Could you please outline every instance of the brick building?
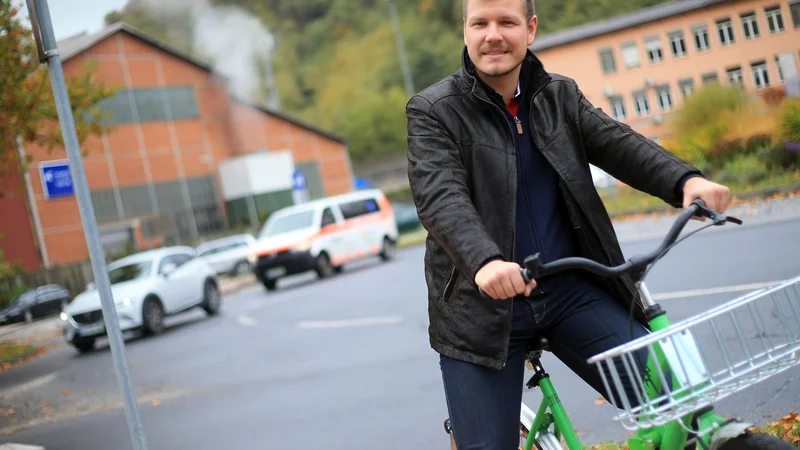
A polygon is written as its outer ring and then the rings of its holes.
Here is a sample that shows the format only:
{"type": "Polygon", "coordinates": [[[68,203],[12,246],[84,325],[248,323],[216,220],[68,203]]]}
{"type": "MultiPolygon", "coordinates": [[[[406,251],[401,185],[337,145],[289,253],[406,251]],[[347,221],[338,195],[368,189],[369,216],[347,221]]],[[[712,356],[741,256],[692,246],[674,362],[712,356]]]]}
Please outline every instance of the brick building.
{"type": "Polygon", "coordinates": [[[669,133],[670,112],[698,87],[710,82],[735,83],[754,91],[787,83],[787,92],[797,88],[797,75],[800,64],[800,0],[679,0],[643,9],[608,20],[577,27],[535,39],[531,48],[543,62],[546,69],[575,79],[587,99],[613,117],[655,141],[669,133]]]}
{"type": "MultiPolygon", "coordinates": [[[[60,54],[66,76],[79,74],[85,61],[96,60],[97,76],[107,84],[118,88],[118,94],[104,103],[103,108],[110,113],[110,131],[102,136],[90,138],[83,147],[87,153],[83,161],[103,242],[113,246],[130,238],[138,248],[178,242],[190,243],[205,235],[222,232],[227,228],[226,207],[220,188],[218,166],[228,159],[257,152],[290,151],[295,169],[304,172],[311,198],[351,191],[352,169],[346,144],[341,138],[278,112],[229,96],[225,80],[213,73],[210,66],[185,55],[125,24],[118,23],[92,35],[79,35],[59,41],[60,54]]],[[[89,258],[75,196],[46,198],[41,175],[43,167],[67,158],[62,148],[48,155],[43,149],[30,145],[23,151],[33,158],[26,183],[4,179],[7,195],[0,203],[3,212],[0,224],[0,246],[7,260],[19,262],[27,269],[78,262],[89,258]]],[[[293,202],[285,192],[275,192],[275,207],[293,202]]]]}

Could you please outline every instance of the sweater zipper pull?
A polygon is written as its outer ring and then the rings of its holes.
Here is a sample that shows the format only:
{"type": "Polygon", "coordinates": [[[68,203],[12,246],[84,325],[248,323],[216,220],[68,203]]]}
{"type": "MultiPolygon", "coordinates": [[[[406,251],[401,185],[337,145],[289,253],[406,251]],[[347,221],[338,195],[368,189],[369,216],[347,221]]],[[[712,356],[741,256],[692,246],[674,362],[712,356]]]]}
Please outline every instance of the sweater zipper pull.
{"type": "Polygon", "coordinates": [[[514,116],[514,119],[515,121],[518,134],[523,134],[523,130],[521,122],[518,118],[519,117],[514,116]]]}

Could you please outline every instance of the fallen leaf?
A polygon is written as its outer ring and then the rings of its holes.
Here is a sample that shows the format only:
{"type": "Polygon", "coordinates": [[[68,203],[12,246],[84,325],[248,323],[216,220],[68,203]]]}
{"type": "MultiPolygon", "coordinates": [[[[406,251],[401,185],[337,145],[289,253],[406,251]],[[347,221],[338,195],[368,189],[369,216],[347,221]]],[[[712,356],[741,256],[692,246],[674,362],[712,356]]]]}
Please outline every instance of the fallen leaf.
{"type": "Polygon", "coordinates": [[[597,397],[594,401],[594,404],[597,405],[601,405],[604,403],[608,403],[605,398],[601,397],[597,397]]]}
{"type": "Polygon", "coordinates": [[[70,391],[66,389],[63,389],[61,392],[61,396],[64,397],[68,397],[66,396],[70,395],[70,391]]]}
{"type": "Polygon", "coordinates": [[[157,400],[153,400],[155,401],[152,401],[152,406],[160,406],[161,402],[157,400]]]}

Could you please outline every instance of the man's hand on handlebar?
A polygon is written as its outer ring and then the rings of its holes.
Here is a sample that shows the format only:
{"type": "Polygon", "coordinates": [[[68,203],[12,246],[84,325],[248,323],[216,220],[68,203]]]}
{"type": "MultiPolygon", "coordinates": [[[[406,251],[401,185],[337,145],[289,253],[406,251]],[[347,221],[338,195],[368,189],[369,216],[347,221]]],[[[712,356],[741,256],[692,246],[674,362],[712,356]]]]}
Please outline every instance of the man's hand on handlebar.
{"type": "Polygon", "coordinates": [[[484,293],[494,299],[501,300],[512,298],[521,293],[528,297],[536,285],[536,280],[531,280],[527,285],[521,274],[521,269],[520,264],[496,260],[488,263],[481,268],[477,273],[475,277],[475,282],[484,293]]]}
{"type": "MultiPolygon", "coordinates": [[[[683,187],[684,196],[683,199],[683,207],[688,208],[691,203],[697,199],[703,200],[708,208],[712,209],[720,213],[724,213],[729,204],[730,198],[730,189],[724,186],[710,181],[700,177],[695,177],[687,180],[683,187]]],[[[705,217],[698,218],[695,216],[694,220],[706,221],[705,217]]]]}

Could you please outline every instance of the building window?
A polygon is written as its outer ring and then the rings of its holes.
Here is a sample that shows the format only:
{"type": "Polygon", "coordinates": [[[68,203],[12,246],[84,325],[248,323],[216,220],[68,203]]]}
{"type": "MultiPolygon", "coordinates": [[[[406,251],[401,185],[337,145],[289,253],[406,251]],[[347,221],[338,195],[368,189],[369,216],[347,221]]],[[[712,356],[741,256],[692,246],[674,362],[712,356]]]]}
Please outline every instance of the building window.
{"type": "Polygon", "coordinates": [[[730,19],[724,19],[716,22],[719,37],[721,45],[727,45],[731,44],[735,42],[735,40],[732,23],[730,19]]]}
{"type": "Polygon", "coordinates": [[[626,68],[630,69],[634,68],[639,67],[641,62],[637,47],[635,42],[632,41],[621,44],[622,56],[623,62],[626,68]]]}
{"type": "Polygon", "coordinates": [[[684,99],[688,98],[692,94],[694,90],[694,83],[692,78],[685,79],[679,80],[679,89],[684,99]]]}
{"type": "Polygon", "coordinates": [[[751,67],[754,79],[754,83],[757,89],[762,89],[770,86],[769,75],[767,65],[765,61],[761,61],[756,63],[751,64],[751,67]]]}
{"type": "Polygon", "coordinates": [[[793,22],[795,28],[800,28],[800,0],[795,0],[791,1],[789,6],[793,22]]]}
{"type": "Polygon", "coordinates": [[[666,112],[671,110],[673,105],[669,85],[664,85],[656,88],[659,106],[662,112],[666,112]]]}
{"type": "Polygon", "coordinates": [[[609,99],[613,116],[616,120],[621,121],[625,120],[627,116],[625,107],[623,99],[621,96],[611,96],[609,99]]]}
{"type": "Polygon", "coordinates": [[[768,26],[770,33],[776,33],[784,31],[784,24],[781,10],[780,6],[775,6],[773,7],[765,8],[765,13],[767,20],[768,26]]]}
{"type": "Polygon", "coordinates": [[[781,64],[779,55],[775,57],[776,69],[777,67],[778,80],[779,84],[784,84],[784,79],[783,70],[781,64]]]}
{"type": "Polygon", "coordinates": [[[645,91],[638,91],[633,93],[637,116],[642,117],[649,115],[649,104],[646,93],[645,91]]]}
{"type": "Polygon", "coordinates": [[[710,49],[710,42],[708,34],[708,30],[707,26],[703,24],[692,27],[692,31],[694,38],[695,46],[697,51],[700,52],[706,51],[710,49]]]}
{"type": "Polygon", "coordinates": [[[745,38],[749,40],[758,37],[760,33],[756,16],[754,12],[750,12],[742,15],[741,16],[743,31],[745,38]]]}
{"type": "Polygon", "coordinates": [[[741,68],[739,66],[733,67],[726,70],[728,80],[730,84],[737,84],[742,87],[744,86],[744,82],[741,68]]]}
{"type": "Polygon", "coordinates": [[[599,51],[599,54],[601,62],[603,73],[608,74],[616,72],[616,66],[614,57],[612,49],[607,48],[599,51]]]}
{"type": "Polygon", "coordinates": [[[645,45],[650,63],[660,63],[663,59],[663,55],[662,46],[660,40],[657,36],[653,36],[645,38],[645,45]]]}
{"type": "Polygon", "coordinates": [[[683,31],[677,31],[669,32],[668,37],[671,47],[672,53],[674,57],[683,57],[686,53],[686,48],[683,31]]]}
{"type": "Polygon", "coordinates": [[[105,117],[106,124],[111,125],[135,123],[157,122],[170,120],[195,119],[200,117],[199,110],[193,86],[173,86],[171,87],[141,89],[119,90],[114,97],[104,100],[98,104],[105,117]],[[135,104],[135,115],[133,106],[135,104]]]}
{"type": "Polygon", "coordinates": [[[703,84],[707,84],[711,83],[718,82],[718,77],[716,72],[710,72],[702,74],[702,78],[703,84]]]}

